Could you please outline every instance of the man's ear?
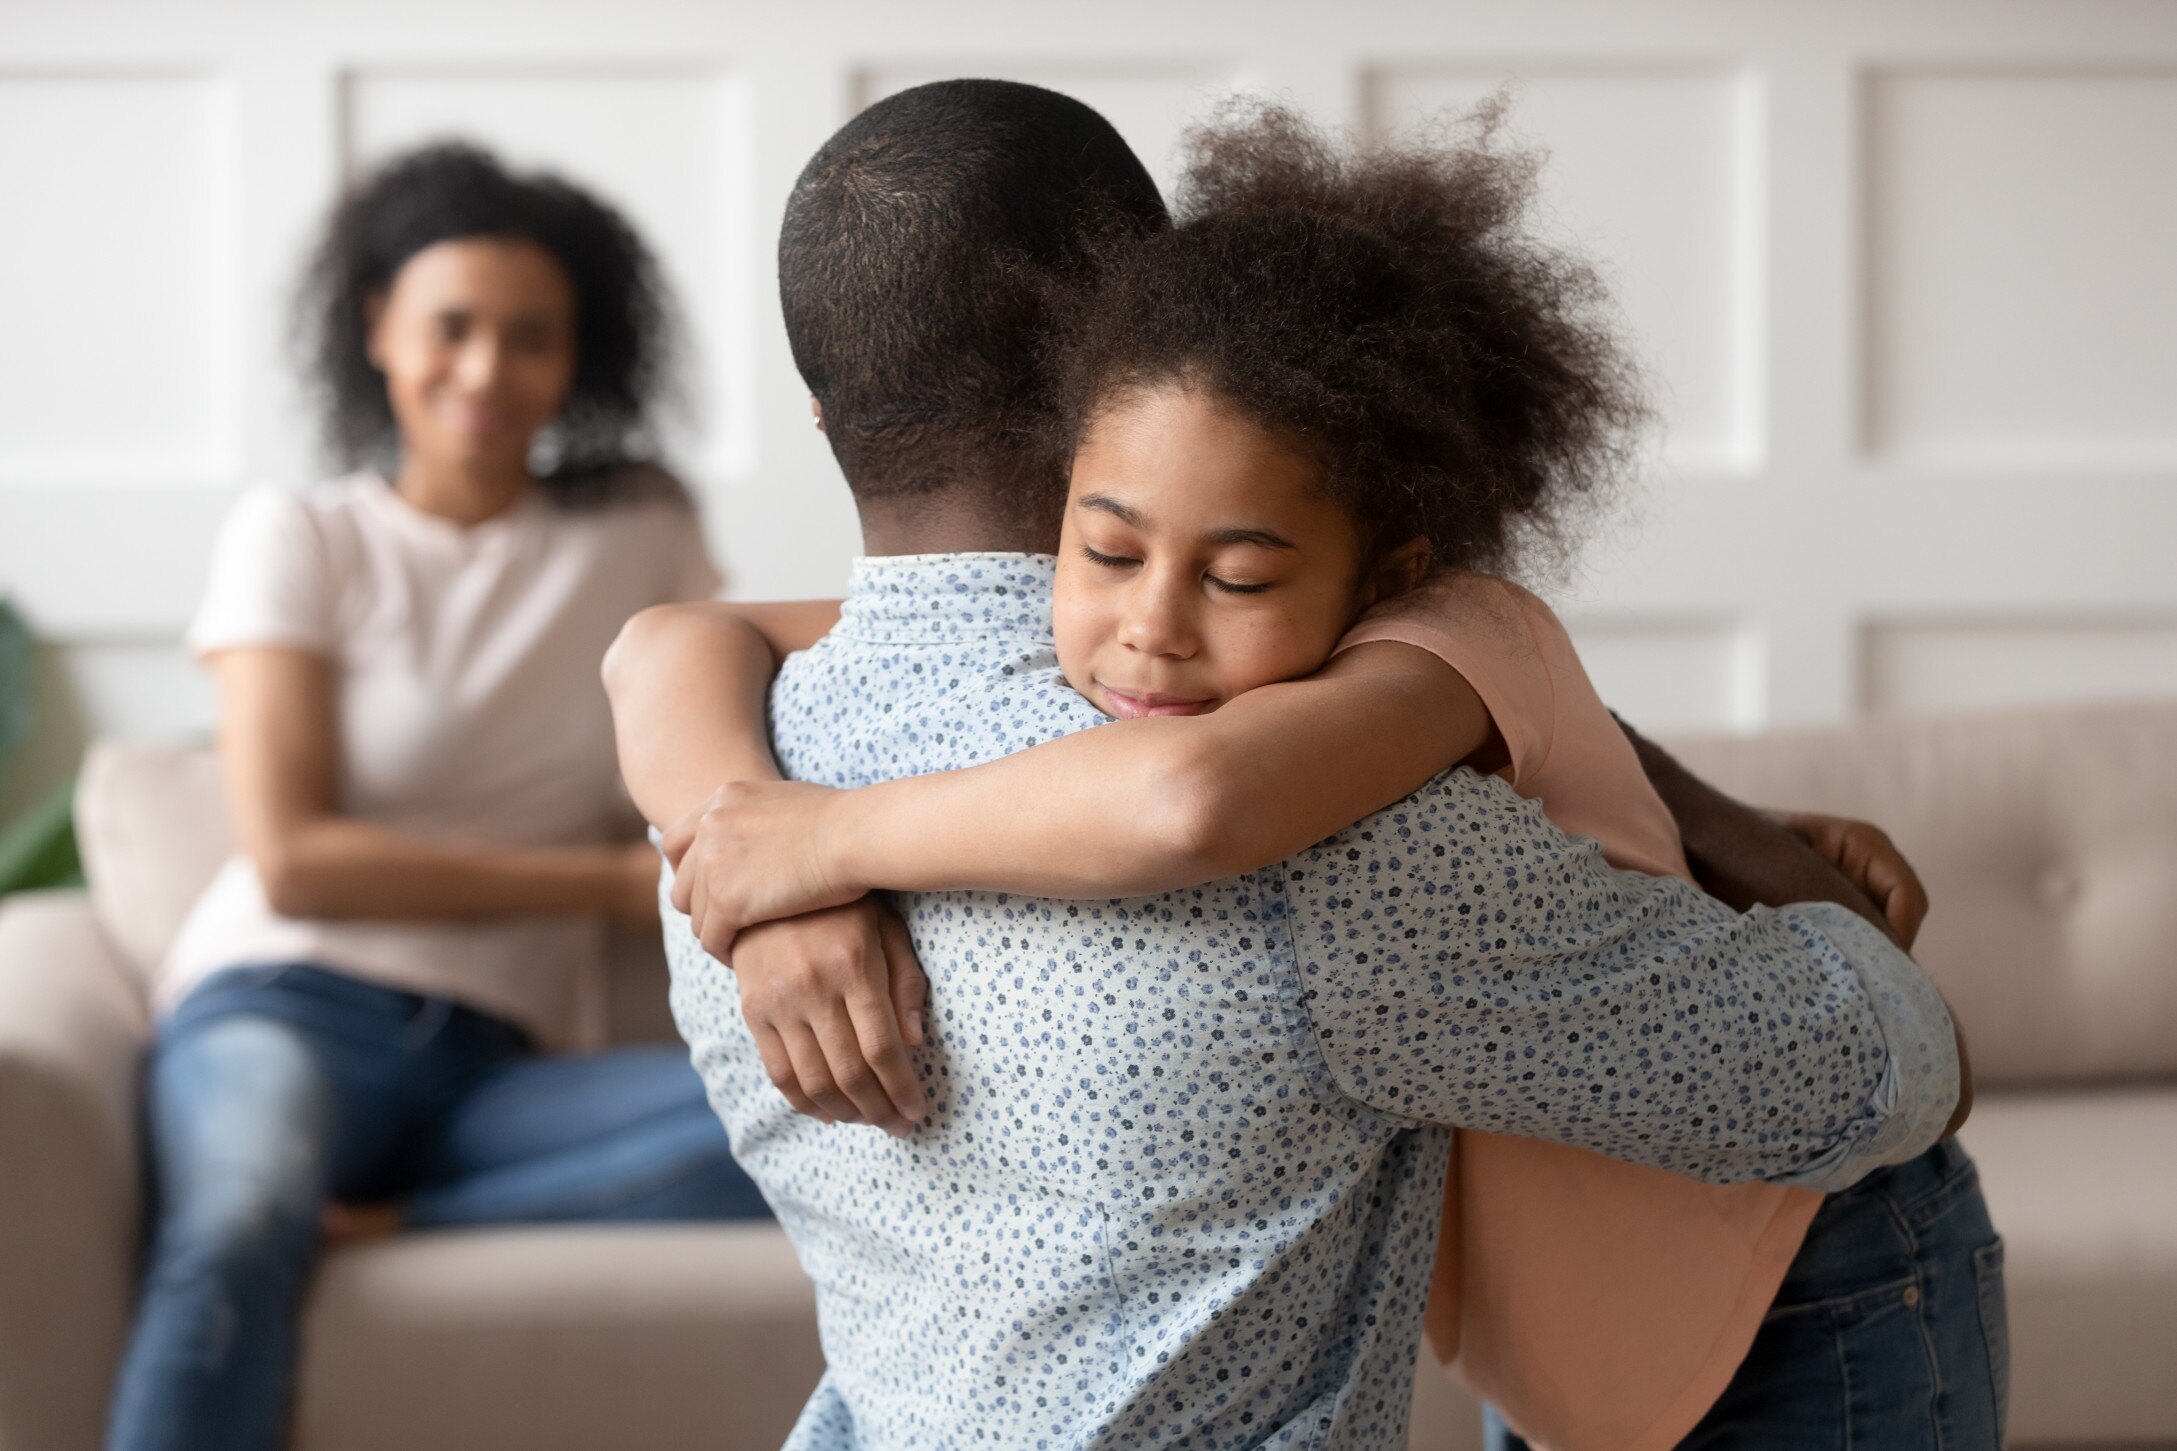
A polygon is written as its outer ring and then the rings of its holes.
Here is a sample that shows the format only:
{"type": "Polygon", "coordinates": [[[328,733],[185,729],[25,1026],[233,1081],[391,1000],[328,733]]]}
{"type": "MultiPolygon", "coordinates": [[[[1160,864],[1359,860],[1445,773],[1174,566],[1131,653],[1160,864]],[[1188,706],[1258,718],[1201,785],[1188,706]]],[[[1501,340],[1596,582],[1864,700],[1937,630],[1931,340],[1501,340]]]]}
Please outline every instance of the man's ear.
{"type": "Polygon", "coordinates": [[[1371,569],[1363,583],[1361,608],[1365,609],[1412,589],[1427,575],[1433,561],[1433,549],[1424,536],[1415,536],[1382,556],[1371,569]]]}
{"type": "Polygon", "coordinates": [[[383,372],[381,335],[386,311],[387,293],[381,289],[366,295],[362,307],[363,336],[366,358],[373,368],[383,372]]]}

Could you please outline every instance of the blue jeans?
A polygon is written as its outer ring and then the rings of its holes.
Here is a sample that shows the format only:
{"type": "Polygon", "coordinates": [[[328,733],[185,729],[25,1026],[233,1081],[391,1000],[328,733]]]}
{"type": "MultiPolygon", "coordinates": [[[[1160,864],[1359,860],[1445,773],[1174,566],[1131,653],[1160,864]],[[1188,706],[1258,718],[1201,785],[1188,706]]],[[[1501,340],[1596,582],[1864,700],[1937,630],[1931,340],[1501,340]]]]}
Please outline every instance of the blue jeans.
{"type": "MultiPolygon", "coordinates": [[[[1811,1222],[1805,1241],[1734,1380],[1680,1447],[1688,1451],[1995,1451],[2002,1443],[2009,1374],[2002,1242],[1993,1228],[1971,1157],[1953,1139],[1910,1161],[1875,1173],[1827,1200],[1811,1222]]],[[[1489,1451],[1525,1451],[1493,1410],[1484,1416],[1489,1451]]]]}
{"type": "Polygon", "coordinates": [[[200,984],[159,1028],[146,1073],[145,1106],[151,1216],[140,1301],[107,1429],[110,1451],[198,1448],[271,1451],[283,1444],[297,1347],[297,1313],[320,1246],[320,1216],[326,1200],[400,1200],[404,1225],[420,1228],[537,1222],[717,1219],[766,1216],[763,1198],[737,1164],[685,1053],[665,1047],[539,1058],[518,1028],[445,999],[402,992],[311,965],[231,968],[200,984]]]}

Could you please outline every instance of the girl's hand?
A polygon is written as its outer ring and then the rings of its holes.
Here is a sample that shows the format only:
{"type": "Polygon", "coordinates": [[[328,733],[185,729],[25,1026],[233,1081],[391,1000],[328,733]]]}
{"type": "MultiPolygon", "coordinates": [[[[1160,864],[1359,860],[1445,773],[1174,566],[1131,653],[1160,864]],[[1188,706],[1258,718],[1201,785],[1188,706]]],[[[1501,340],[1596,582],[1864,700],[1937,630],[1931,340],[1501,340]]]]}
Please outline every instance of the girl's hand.
{"type": "Polygon", "coordinates": [[[752,925],[850,903],[864,894],[868,886],[843,880],[831,849],[830,814],[844,793],[803,782],[737,781],[724,786],[665,832],[662,847],[675,872],[671,902],[690,917],[693,931],[710,955],[725,962],[737,936],[752,925]]]}
{"type": "Polygon", "coordinates": [[[825,1122],[870,1123],[903,1138],[926,1113],[925,1098],[908,1050],[925,1042],[923,1011],[928,986],[905,927],[895,911],[873,896],[848,905],[756,925],[740,935],[733,964],[745,1017],[770,1080],[797,1110],[825,1122]]]}
{"type": "Polygon", "coordinates": [[[1909,951],[1930,907],[1926,890],[1914,869],[1883,830],[1869,823],[1809,812],[1772,811],[1767,814],[1831,863],[1878,908],[1901,946],[1909,951]]]}

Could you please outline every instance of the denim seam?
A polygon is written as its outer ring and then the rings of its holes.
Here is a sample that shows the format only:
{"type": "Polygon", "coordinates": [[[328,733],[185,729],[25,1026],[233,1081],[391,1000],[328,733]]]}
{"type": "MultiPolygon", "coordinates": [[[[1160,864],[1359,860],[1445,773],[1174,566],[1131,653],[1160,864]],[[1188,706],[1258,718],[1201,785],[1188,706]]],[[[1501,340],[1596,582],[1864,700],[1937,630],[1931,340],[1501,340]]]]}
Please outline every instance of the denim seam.
{"type": "Polygon", "coordinates": [[[1862,1305],[1878,1305],[1894,1301],[1904,1288],[1915,1286],[1918,1276],[1908,1275],[1883,1284],[1823,1299],[1774,1306],[1764,1315],[1763,1324],[1799,1316],[1818,1313],[1847,1318],[1862,1305]]]}
{"type": "MultiPolygon", "coordinates": [[[[1922,1255],[1918,1230],[1908,1209],[1885,1189],[1881,1197],[1889,1213],[1906,1239],[1913,1266],[1912,1282],[1916,1292],[1916,1302],[1911,1308],[1914,1327],[1918,1334],[1930,1375],[1930,1394],[1926,1411],[1937,1451],[1948,1451],[1944,1423],[1940,1412],[1944,1391],[1941,1361],[1927,1323],[1928,1290],[1924,1283],[1922,1255]]],[[[1945,1184],[1911,1202],[1915,1207],[1939,1196],[1949,1185],[1945,1184]]],[[[1952,1183],[1962,1181],[1964,1176],[1960,1175],[1952,1183]]]]}
{"type": "Polygon", "coordinates": [[[1839,1318],[1832,1314],[1831,1321],[1832,1335],[1836,1350],[1842,1392],[1841,1396],[1843,1441],[1842,1451],[1853,1451],[1852,1379],[1849,1356],[1846,1349],[1842,1324],[1839,1318]]]}

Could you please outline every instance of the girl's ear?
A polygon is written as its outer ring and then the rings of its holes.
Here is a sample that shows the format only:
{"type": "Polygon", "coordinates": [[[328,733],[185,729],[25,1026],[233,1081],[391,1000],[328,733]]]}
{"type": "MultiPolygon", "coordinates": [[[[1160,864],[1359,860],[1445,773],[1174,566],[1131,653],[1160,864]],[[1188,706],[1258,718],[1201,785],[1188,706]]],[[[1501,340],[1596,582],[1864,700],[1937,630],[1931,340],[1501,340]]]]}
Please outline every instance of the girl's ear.
{"type": "Polygon", "coordinates": [[[1363,584],[1361,608],[1365,609],[1412,589],[1426,576],[1433,561],[1433,552],[1429,542],[1424,536],[1416,536],[1382,556],[1370,571],[1363,584]]]}

